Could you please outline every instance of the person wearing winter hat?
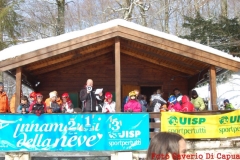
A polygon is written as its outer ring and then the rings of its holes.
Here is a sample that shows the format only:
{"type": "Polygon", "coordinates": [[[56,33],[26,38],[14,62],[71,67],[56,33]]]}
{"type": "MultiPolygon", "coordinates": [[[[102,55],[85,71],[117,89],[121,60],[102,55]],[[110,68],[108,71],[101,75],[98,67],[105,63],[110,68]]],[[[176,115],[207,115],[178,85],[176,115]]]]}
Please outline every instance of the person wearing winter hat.
{"type": "Polygon", "coordinates": [[[116,103],[113,101],[112,100],[112,94],[110,92],[106,92],[105,95],[104,105],[103,106],[102,113],[111,113],[115,112],[116,103]]]}
{"type": "Polygon", "coordinates": [[[29,108],[28,97],[26,96],[22,96],[21,98],[21,102],[17,109],[17,113],[25,114],[29,113],[29,108]]]}
{"type": "Polygon", "coordinates": [[[29,96],[30,98],[30,104],[36,102],[36,92],[31,92],[29,96]]]}
{"type": "Polygon", "coordinates": [[[0,113],[5,113],[9,111],[8,102],[8,98],[6,92],[4,92],[4,86],[2,82],[0,82],[0,113]]]}
{"type": "Polygon", "coordinates": [[[177,100],[175,96],[171,95],[168,100],[169,104],[168,107],[168,111],[173,112],[179,112],[183,109],[182,108],[180,104],[177,100]]]}
{"type": "Polygon", "coordinates": [[[61,107],[62,113],[74,113],[74,107],[72,102],[70,98],[69,99],[69,94],[67,93],[63,93],[62,96],[62,100],[63,102],[61,107]]]}
{"type": "Polygon", "coordinates": [[[124,112],[141,112],[142,110],[140,102],[137,100],[137,95],[135,91],[131,91],[129,94],[130,99],[129,100],[124,106],[124,112]]]}
{"type": "Polygon", "coordinates": [[[174,90],[173,89],[174,95],[179,103],[181,104],[182,96],[182,95],[179,89],[177,88],[176,88],[174,90]]]}
{"type": "Polygon", "coordinates": [[[202,98],[198,96],[198,94],[196,90],[192,90],[191,94],[192,98],[191,97],[191,102],[194,106],[196,111],[201,111],[205,109],[205,105],[203,99],[202,98]]]}
{"type": "Polygon", "coordinates": [[[50,92],[49,94],[50,102],[47,104],[46,105],[47,109],[47,113],[60,113],[61,112],[61,108],[57,102],[56,99],[57,101],[57,96],[56,92],[52,91],[54,92],[50,92]]]}
{"type": "Polygon", "coordinates": [[[183,95],[182,98],[181,102],[182,100],[182,112],[194,112],[195,111],[194,106],[190,101],[188,96],[187,95],[183,95]]]}
{"type": "Polygon", "coordinates": [[[37,97],[36,100],[37,98],[36,102],[29,107],[29,113],[33,113],[37,115],[38,116],[39,116],[44,113],[46,113],[46,106],[44,102],[43,101],[43,95],[39,93],[37,93],[36,96],[37,97]]]}
{"type": "Polygon", "coordinates": [[[224,103],[225,110],[234,110],[235,109],[233,105],[230,103],[228,99],[226,99],[222,102],[224,103]]]}
{"type": "MultiPolygon", "coordinates": [[[[58,92],[56,91],[52,91],[56,96],[56,98],[57,96],[56,101],[60,107],[62,104],[62,100],[61,100],[59,96],[58,98],[58,92]]],[[[50,95],[48,96],[50,97],[45,100],[46,106],[49,106],[51,101],[50,95]]],[[[50,93],[51,93],[51,92],[50,91],[50,93]]]]}

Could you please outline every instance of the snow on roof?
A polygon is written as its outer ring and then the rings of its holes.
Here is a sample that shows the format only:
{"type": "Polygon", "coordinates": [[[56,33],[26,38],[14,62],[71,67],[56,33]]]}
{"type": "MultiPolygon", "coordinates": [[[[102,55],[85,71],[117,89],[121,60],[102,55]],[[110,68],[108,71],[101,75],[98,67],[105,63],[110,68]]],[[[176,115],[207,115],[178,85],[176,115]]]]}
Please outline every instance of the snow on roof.
{"type": "Polygon", "coordinates": [[[121,19],[117,19],[91,27],[82,30],[66,33],[62,35],[54,37],[47,38],[45,39],[41,39],[26,43],[13,46],[0,51],[0,61],[6,60],[10,58],[14,58],[21,55],[34,51],[63,42],[79,37],[110,28],[116,26],[121,26],[135,30],[145,33],[149,34],[165,39],[182,44],[188,46],[204,51],[217,55],[230,59],[235,61],[240,62],[240,58],[238,57],[233,57],[233,56],[229,54],[210,47],[185,39],[180,38],[176,36],[172,35],[162,32],[149,28],[121,19]]]}

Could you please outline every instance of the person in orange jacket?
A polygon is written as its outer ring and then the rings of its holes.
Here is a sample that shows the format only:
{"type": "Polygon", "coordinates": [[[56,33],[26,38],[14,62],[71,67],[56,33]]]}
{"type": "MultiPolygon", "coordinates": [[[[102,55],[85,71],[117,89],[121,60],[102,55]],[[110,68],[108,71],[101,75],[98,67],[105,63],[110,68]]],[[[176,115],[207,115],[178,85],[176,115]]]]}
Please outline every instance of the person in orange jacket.
{"type": "MultiPolygon", "coordinates": [[[[16,97],[16,93],[14,93],[10,101],[10,112],[12,113],[16,113],[16,108],[15,104],[17,103],[15,103],[16,97]]],[[[20,97],[24,96],[23,95],[22,90],[21,93],[20,97]]],[[[19,101],[19,103],[20,103],[20,102],[19,101]]]]}
{"type": "MultiPolygon", "coordinates": [[[[51,91],[56,94],[57,96],[56,102],[57,102],[59,106],[62,106],[62,100],[61,100],[59,96],[58,98],[58,94],[57,91],[51,91]]],[[[51,98],[50,99],[50,94],[51,92],[49,94],[49,99],[48,97],[45,101],[46,106],[50,106],[51,98]]]]}
{"type": "Polygon", "coordinates": [[[2,82],[0,82],[0,113],[4,113],[8,112],[9,109],[8,104],[8,98],[6,92],[4,92],[4,86],[2,82]]]}

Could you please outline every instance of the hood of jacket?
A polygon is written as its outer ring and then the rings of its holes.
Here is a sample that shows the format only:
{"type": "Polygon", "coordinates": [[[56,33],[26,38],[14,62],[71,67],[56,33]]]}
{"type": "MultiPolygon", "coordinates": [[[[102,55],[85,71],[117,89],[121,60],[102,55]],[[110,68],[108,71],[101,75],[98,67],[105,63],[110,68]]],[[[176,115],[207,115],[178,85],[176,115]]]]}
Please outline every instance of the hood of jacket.
{"type": "Polygon", "coordinates": [[[190,102],[189,97],[185,95],[182,97],[182,103],[185,103],[190,102]]]}

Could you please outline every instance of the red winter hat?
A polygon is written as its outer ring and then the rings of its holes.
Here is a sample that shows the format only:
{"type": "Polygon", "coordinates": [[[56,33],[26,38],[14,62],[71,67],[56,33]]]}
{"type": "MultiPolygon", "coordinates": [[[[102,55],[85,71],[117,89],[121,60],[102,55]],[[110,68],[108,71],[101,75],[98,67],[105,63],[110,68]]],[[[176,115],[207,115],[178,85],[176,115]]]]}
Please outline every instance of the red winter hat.
{"type": "Polygon", "coordinates": [[[34,98],[35,101],[37,97],[36,96],[36,92],[32,92],[31,94],[30,92],[30,98],[34,98]]]}
{"type": "Polygon", "coordinates": [[[112,94],[110,92],[106,92],[105,95],[105,99],[111,99],[112,98],[112,94]]]}
{"type": "Polygon", "coordinates": [[[36,93],[36,97],[42,97],[44,96],[40,93],[36,93]]]}
{"type": "Polygon", "coordinates": [[[68,93],[64,93],[63,92],[62,97],[64,97],[68,98],[69,96],[69,94],[68,93]]]}

